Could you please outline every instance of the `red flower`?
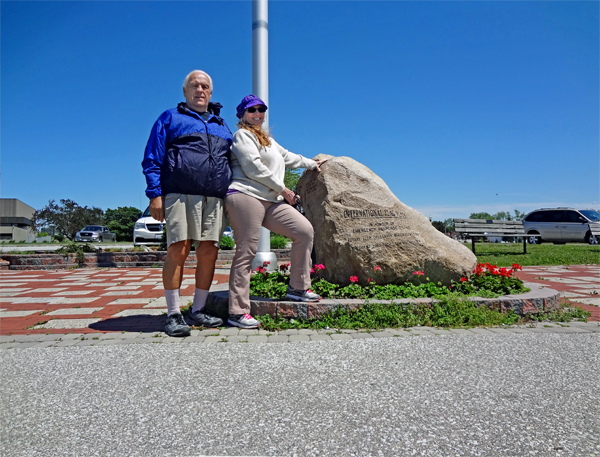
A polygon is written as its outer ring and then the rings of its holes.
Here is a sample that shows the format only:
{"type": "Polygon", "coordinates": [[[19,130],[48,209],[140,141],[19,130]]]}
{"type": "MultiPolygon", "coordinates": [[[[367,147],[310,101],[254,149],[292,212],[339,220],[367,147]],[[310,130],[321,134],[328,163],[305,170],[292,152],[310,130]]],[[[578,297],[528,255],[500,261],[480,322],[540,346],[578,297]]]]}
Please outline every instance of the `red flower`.
{"type": "Polygon", "coordinates": [[[348,279],[353,283],[357,283],[358,281],[358,280],[357,276],[352,276],[348,279]]]}
{"type": "Polygon", "coordinates": [[[381,267],[380,266],[376,266],[372,269],[375,271],[381,271],[381,267]]]}

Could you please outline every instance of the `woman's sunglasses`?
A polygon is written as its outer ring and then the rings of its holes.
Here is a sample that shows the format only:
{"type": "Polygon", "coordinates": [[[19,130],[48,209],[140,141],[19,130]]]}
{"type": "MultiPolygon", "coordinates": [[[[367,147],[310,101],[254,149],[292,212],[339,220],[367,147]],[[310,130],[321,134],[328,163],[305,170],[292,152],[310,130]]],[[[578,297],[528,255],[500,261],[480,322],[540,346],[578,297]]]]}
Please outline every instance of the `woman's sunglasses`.
{"type": "Polygon", "coordinates": [[[247,108],[247,111],[250,113],[254,113],[257,111],[260,113],[265,113],[267,109],[267,108],[263,106],[258,106],[260,107],[253,107],[247,108]]]}

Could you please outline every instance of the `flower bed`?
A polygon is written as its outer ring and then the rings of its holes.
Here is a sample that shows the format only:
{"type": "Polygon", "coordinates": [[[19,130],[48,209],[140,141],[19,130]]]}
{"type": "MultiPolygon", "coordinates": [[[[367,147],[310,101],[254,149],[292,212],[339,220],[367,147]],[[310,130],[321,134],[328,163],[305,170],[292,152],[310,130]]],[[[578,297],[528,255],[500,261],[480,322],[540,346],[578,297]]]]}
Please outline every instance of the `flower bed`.
{"type": "MultiPolygon", "coordinates": [[[[311,271],[311,290],[325,298],[371,299],[384,300],[391,300],[405,298],[427,298],[444,296],[450,294],[468,296],[476,296],[491,298],[507,295],[521,294],[530,290],[524,286],[523,282],[514,276],[515,272],[522,269],[520,265],[514,263],[511,268],[499,268],[495,265],[479,263],[476,267],[469,278],[464,277],[448,286],[430,281],[423,271],[414,271],[412,280],[400,285],[393,284],[379,285],[376,280],[381,267],[377,266],[373,268],[373,278],[367,278],[367,286],[358,285],[358,277],[354,275],[349,278],[350,284],[346,286],[342,286],[328,282],[320,276],[325,267],[322,263],[314,266],[311,271]]],[[[284,299],[289,282],[289,264],[284,264],[279,267],[279,271],[269,273],[265,265],[254,270],[250,283],[250,295],[279,299],[284,299]]]]}

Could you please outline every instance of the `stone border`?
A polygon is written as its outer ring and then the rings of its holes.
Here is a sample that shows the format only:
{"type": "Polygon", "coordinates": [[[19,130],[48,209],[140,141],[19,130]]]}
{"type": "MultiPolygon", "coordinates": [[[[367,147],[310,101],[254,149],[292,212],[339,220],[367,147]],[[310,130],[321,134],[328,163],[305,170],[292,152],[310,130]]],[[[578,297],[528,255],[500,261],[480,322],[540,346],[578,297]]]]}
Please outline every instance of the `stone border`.
{"type": "MultiPolygon", "coordinates": [[[[255,297],[251,297],[251,307],[250,314],[255,315],[263,315],[268,314],[273,317],[277,315],[287,318],[299,318],[308,319],[318,317],[325,313],[339,308],[356,309],[368,302],[389,304],[394,303],[400,306],[405,306],[410,303],[418,303],[430,306],[438,301],[430,298],[390,300],[327,299],[317,302],[298,302],[255,297]]],[[[469,300],[476,302],[478,306],[485,306],[492,309],[498,309],[503,312],[511,310],[520,316],[540,311],[558,308],[560,295],[558,291],[544,287],[534,283],[524,283],[531,291],[523,294],[503,296],[496,298],[469,297],[469,300]]],[[[209,293],[207,305],[213,313],[222,317],[226,317],[228,308],[228,290],[209,293]]]]}
{"type": "MultiPolygon", "coordinates": [[[[77,268],[144,268],[153,267],[162,268],[167,251],[150,251],[148,252],[109,252],[85,253],[85,262],[81,264],[77,262],[75,254],[64,255],[51,253],[33,254],[0,254],[0,269],[5,270],[53,270],[77,268]]],[[[220,250],[216,267],[220,268],[230,264],[235,254],[235,250],[220,250]]],[[[273,249],[278,261],[290,262],[290,249],[273,249]]],[[[185,268],[196,268],[196,256],[191,254],[185,264],[185,268]]]]}
{"type": "Polygon", "coordinates": [[[455,337],[507,336],[538,333],[553,334],[572,334],[593,333],[600,334],[600,322],[581,322],[573,321],[565,324],[549,322],[533,323],[528,325],[462,329],[425,327],[395,328],[375,330],[345,330],[329,329],[315,330],[305,329],[268,332],[264,330],[253,329],[249,330],[233,328],[192,330],[191,335],[185,338],[168,337],[162,332],[123,333],[119,332],[103,333],[36,334],[0,336],[0,351],[15,349],[101,346],[131,344],[199,344],[250,343],[250,344],[336,341],[379,338],[410,337],[432,337],[436,336],[455,337]]]}

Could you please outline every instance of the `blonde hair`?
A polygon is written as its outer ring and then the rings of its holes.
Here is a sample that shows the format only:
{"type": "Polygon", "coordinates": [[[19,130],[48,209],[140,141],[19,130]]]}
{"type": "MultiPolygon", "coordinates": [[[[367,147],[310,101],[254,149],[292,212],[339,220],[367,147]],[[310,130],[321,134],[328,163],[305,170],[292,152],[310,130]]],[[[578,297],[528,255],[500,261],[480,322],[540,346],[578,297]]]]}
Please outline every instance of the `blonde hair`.
{"type": "Polygon", "coordinates": [[[241,129],[245,129],[255,134],[261,146],[266,147],[271,146],[271,139],[270,141],[271,136],[269,132],[264,130],[261,126],[252,125],[246,122],[243,119],[238,122],[237,126],[241,129]]]}

